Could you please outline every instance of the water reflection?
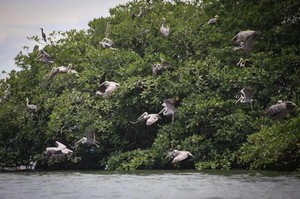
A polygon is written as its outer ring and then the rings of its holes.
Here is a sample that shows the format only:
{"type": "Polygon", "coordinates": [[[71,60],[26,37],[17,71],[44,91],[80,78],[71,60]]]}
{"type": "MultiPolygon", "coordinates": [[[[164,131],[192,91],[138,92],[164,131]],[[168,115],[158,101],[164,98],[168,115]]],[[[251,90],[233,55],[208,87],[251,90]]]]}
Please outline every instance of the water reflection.
{"type": "Polygon", "coordinates": [[[0,174],[0,199],[24,198],[63,199],[88,198],[86,199],[95,198],[160,198],[198,198],[231,198],[287,198],[296,199],[300,198],[300,181],[299,174],[280,173],[276,172],[236,171],[208,171],[202,172],[177,170],[179,171],[146,171],[124,172],[90,171],[76,172],[72,171],[56,172],[39,172],[5,173],[0,174]]]}

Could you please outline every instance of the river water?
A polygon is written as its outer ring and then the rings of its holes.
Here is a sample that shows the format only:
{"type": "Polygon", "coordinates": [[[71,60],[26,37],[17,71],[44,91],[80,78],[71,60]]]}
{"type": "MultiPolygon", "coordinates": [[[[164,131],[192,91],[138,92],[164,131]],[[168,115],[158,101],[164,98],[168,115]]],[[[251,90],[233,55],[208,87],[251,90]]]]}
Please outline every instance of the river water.
{"type": "Polygon", "coordinates": [[[48,172],[26,172],[0,173],[0,199],[82,199],[106,199],[113,198],[140,199],[144,198],[155,199],[180,199],[235,199],[239,198],[244,199],[259,199],[263,198],[274,199],[300,199],[300,174],[283,173],[273,172],[247,171],[179,171],[146,171],[124,172],[92,171],[70,171],[48,172]]]}

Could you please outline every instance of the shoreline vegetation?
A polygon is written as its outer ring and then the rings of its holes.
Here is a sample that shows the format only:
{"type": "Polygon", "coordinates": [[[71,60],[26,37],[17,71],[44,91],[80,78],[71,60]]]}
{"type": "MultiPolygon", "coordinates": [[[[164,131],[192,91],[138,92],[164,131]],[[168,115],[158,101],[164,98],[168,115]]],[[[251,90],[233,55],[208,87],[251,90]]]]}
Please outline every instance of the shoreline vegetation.
{"type": "Polygon", "coordinates": [[[145,170],[194,169],[198,170],[213,169],[229,170],[231,169],[300,171],[300,116],[299,111],[300,97],[300,45],[299,38],[300,22],[300,1],[292,0],[281,2],[272,0],[256,1],[228,1],[208,0],[187,2],[178,0],[165,2],[161,0],[139,1],[130,2],[111,9],[109,17],[90,20],[88,30],[53,31],[37,29],[37,35],[29,36],[29,40],[44,47],[36,46],[32,49],[25,47],[15,58],[16,65],[22,69],[18,71],[11,71],[8,78],[0,80],[0,171],[27,170],[116,170],[120,171],[145,170]]]}

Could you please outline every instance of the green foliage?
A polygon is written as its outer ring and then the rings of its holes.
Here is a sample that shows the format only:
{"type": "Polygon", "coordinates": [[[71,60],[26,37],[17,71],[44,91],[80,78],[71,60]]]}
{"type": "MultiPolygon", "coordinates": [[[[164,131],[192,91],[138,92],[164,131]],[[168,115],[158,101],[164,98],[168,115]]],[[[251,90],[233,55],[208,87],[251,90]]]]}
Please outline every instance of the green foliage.
{"type": "MultiPolygon", "coordinates": [[[[5,80],[0,80],[0,167],[15,166],[27,164],[32,160],[39,160],[45,169],[68,168],[105,168],[115,170],[156,169],[170,169],[175,167],[165,157],[167,152],[174,149],[190,151],[195,157],[182,164],[180,168],[206,169],[257,168],[294,170],[299,169],[299,125],[298,107],[281,123],[262,118],[261,113],[279,100],[289,100],[300,105],[299,54],[299,2],[294,0],[279,2],[271,0],[257,1],[226,1],[210,0],[189,2],[177,1],[167,2],[156,0],[149,3],[145,1],[134,1],[111,9],[109,17],[90,20],[88,30],[72,30],[65,32],[54,32],[49,35],[51,42],[42,49],[54,58],[55,64],[45,64],[37,60],[39,49],[38,45],[31,51],[24,46],[26,53],[18,54],[15,59],[16,63],[22,70],[9,72],[10,77],[5,80]],[[146,126],[144,121],[134,125],[129,122],[134,121],[144,112],[157,113],[161,110],[163,100],[174,96],[178,101],[177,110],[174,121],[164,116],[154,125],[146,126]],[[260,31],[261,35],[255,41],[249,54],[239,51],[234,51],[230,41],[239,31],[248,29],[260,31]],[[56,139],[75,151],[72,155],[53,161],[42,155],[47,146],[52,146],[56,139]],[[83,137],[88,129],[92,129],[96,134],[96,139],[100,147],[92,153],[84,148],[75,148],[74,143],[83,137]],[[120,86],[107,98],[96,95],[101,79],[105,73],[105,80],[118,82],[120,86]],[[65,66],[71,63],[78,74],[58,74],[46,84],[50,72],[53,67],[65,66]],[[246,86],[251,86],[254,90],[252,107],[249,103],[235,103],[240,95],[240,90],[246,86]],[[152,75],[152,66],[161,62],[161,58],[169,63],[169,68],[156,77],[152,75]],[[166,18],[165,25],[170,27],[170,35],[166,38],[159,32],[161,18],[166,18]],[[103,48],[99,43],[106,37],[113,40],[115,50],[103,48]],[[38,106],[38,110],[34,112],[27,109],[25,99],[38,106]],[[207,21],[215,15],[220,16],[216,25],[208,25],[207,21]],[[132,18],[132,13],[138,14],[140,6],[144,8],[144,16],[132,18]],[[245,67],[235,66],[240,58],[248,60],[245,67]],[[10,94],[6,99],[2,99],[7,84],[10,84],[10,94]]],[[[39,42],[39,36],[35,35],[27,38],[35,43],[39,42]]]]}
{"type": "Polygon", "coordinates": [[[270,169],[293,170],[299,168],[299,157],[300,123],[300,118],[299,116],[283,123],[276,123],[271,126],[263,126],[259,132],[251,134],[246,141],[238,151],[239,155],[239,161],[241,164],[245,164],[249,165],[251,169],[255,169],[259,168],[262,169],[266,168],[270,169]]]}

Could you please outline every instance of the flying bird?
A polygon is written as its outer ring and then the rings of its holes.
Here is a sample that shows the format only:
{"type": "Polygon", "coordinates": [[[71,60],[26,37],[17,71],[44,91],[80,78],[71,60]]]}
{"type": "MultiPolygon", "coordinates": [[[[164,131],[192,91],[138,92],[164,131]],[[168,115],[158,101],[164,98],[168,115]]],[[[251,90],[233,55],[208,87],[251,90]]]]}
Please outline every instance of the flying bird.
{"type": "Polygon", "coordinates": [[[110,48],[112,50],[117,50],[111,46],[115,45],[114,44],[114,43],[111,39],[107,38],[105,38],[100,42],[99,42],[102,46],[104,48],[110,48]]]}
{"type": "Polygon", "coordinates": [[[158,114],[158,115],[162,113],[165,116],[170,117],[171,115],[172,119],[172,123],[174,120],[174,116],[176,112],[175,106],[176,100],[175,98],[168,98],[167,100],[166,98],[162,104],[163,108],[158,114]]]}
{"type": "Polygon", "coordinates": [[[237,46],[233,49],[236,50],[244,50],[245,53],[247,53],[249,52],[251,48],[253,43],[259,34],[260,34],[259,31],[247,30],[245,31],[241,31],[236,35],[232,39],[233,44],[237,46]]]}
{"type": "Polygon", "coordinates": [[[44,63],[52,63],[50,64],[54,63],[53,59],[52,58],[48,53],[43,50],[40,50],[37,58],[35,59],[44,63]]]}
{"type": "Polygon", "coordinates": [[[37,110],[37,106],[33,104],[29,104],[29,100],[30,99],[26,98],[26,103],[27,107],[29,110],[33,110],[36,111],[37,110]]]}
{"type": "Polygon", "coordinates": [[[162,18],[162,20],[160,24],[160,32],[166,37],[170,34],[170,30],[169,27],[165,27],[164,25],[165,21],[165,18],[162,18]]]}
{"type": "Polygon", "coordinates": [[[284,101],[280,100],[274,105],[273,105],[270,107],[265,111],[263,113],[264,116],[272,118],[276,120],[283,120],[289,112],[291,112],[296,105],[296,104],[290,101],[284,101]]]}
{"type": "Polygon", "coordinates": [[[43,30],[43,28],[39,28],[41,29],[41,34],[44,41],[47,42],[46,35],[43,30]]]}
{"type": "Polygon", "coordinates": [[[169,153],[169,155],[165,158],[169,158],[169,157],[173,158],[172,163],[174,163],[182,161],[188,158],[189,156],[194,157],[189,151],[185,151],[173,150],[173,151],[169,153]]]}
{"type": "Polygon", "coordinates": [[[73,151],[69,149],[63,144],[57,141],[55,141],[55,146],[57,147],[47,147],[46,150],[46,154],[51,154],[49,155],[56,154],[60,154],[58,153],[67,154],[72,153],[73,151]]]}
{"type": "Polygon", "coordinates": [[[45,85],[59,73],[67,73],[76,74],[74,75],[78,76],[78,72],[74,70],[71,70],[72,66],[72,64],[69,64],[68,67],[62,66],[58,67],[54,67],[51,71],[48,76],[48,80],[47,78],[45,85]]]}
{"type": "Polygon", "coordinates": [[[212,25],[216,24],[218,21],[219,16],[217,14],[215,17],[208,20],[207,24],[212,25]]]}
{"type": "Polygon", "coordinates": [[[99,146],[96,141],[96,139],[95,132],[87,132],[85,136],[76,142],[75,141],[75,146],[77,146],[81,144],[88,146],[94,146],[99,147],[99,146]]]}
{"type": "Polygon", "coordinates": [[[97,92],[96,90],[96,94],[101,96],[106,97],[110,96],[116,89],[118,86],[119,88],[119,83],[111,81],[105,81],[99,85],[99,88],[97,92]]]}
{"type": "Polygon", "coordinates": [[[145,121],[146,119],[146,125],[149,126],[153,124],[159,119],[160,119],[160,116],[157,114],[149,114],[146,112],[145,112],[136,120],[138,121],[132,122],[132,121],[129,123],[135,124],[141,121],[145,121]]]}

